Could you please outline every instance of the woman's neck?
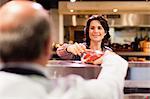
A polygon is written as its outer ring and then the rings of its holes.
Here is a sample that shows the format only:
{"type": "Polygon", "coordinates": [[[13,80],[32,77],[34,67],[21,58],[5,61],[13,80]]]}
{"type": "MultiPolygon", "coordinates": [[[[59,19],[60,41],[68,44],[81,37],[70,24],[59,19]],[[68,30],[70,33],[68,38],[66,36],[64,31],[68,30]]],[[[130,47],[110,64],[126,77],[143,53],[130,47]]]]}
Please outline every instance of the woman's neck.
{"type": "Polygon", "coordinates": [[[101,46],[101,42],[90,42],[90,49],[95,50],[101,50],[102,52],[101,46]]]}

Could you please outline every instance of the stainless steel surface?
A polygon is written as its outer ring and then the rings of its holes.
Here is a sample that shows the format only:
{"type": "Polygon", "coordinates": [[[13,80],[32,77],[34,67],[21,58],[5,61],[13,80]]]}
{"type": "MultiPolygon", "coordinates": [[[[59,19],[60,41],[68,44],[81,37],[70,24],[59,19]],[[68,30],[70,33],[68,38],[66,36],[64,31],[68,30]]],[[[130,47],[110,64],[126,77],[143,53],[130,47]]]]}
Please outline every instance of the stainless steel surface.
{"type": "MultiPolygon", "coordinates": [[[[106,14],[106,16],[110,16],[112,17],[108,17],[108,22],[111,27],[122,27],[127,26],[131,27],[129,26],[133,27],[131,26],[144,27],[150,27],[150,14],[140,14],[131,13],[127,14],[106,14]]],[[[87,15],[78,15],[77,14],[76,19],[77,26],[85,26],[85,24],[87,20],[87,15]]],[[[64,25],[67,26],[73,26],[72,19],[72,15],[65,15],[64,18],[64,25]]]]}
{"type": "Polygon", "coordinates": [[[123,26],[135,26],[146,27],[150,27],[150,14],[136,14],[130,13],[132,14],[122,14],[121,13],[120,18],[116,18],[112,19],[112,17],[109,21],[110,26],[115,27],[116,27],[120,26],[118,27],[123,26]]]}
{"type": "Polygon", "coordinates": [[[82,64],[81,61],[68,61],[62,60],[64,61],[58,60],[52,60],[48,62],[47,67],[49,68],[49,72],[51,76],[50,78],[56,78],[66,76],[72,74],[76,74],[81,76],[86,79],[96,79],[98,77],[98,73],[99,74],[102,67],[101,67],[97,65],[86,64],[82,64]]]}
{"type": "Polygon", "coordinates": [[[150,81],[148,81],[142,80],[144,81],[140,80],[136,81],[132,80],[126,80],[125,83],[125,87],[136,88],[150,88],[150,81]]]}
{"type": "MultiPolygon", "coordinates": [[[[52,79],[57,79],[55,78],[66,76],[72,74],[76,74],[81,76],[86,79],[96,79],[100,72],[102,68],[103,67],[101,67],[97,65],[86,64],[82,64],[81,61],[73,61],[57,60],[50,60],[47,65],[48,69],[49,67],[49,72],[51,76],[52,79]]],[[[133,75],[133,72],[131,71],[128,73],[132,75],[128,75],[133,77],[129,77],[132,78],[125,81],[125,88],[131,88],[131,92],[128,92],[129,94],[126,93],[124,99],[143,99],[143,97],[145,97],[149,95],[149,94],[145,93],[144,94],[145,90],[144,88],[149,89],[150,87],[150,80],[144,80],[143,74],[140,72],[138,71],[135,73],[139,75],[133,75]],[[140,87],[141,88],[142,88],[143,93],[135,93],[133,92],[135,91],[139,91],[139,90],[141,91],[140,87]],[[138,77],[140,78],[137,78],[138,77]],[[138,79],[140,80],[137,80],[138,79]],[[134,91],[133,90],[134,88],[134,91]]],[[[137,64],[142,64],[140,63],[130,63],[129,61],[129,65],[134,64],[134,66],[128,68],[130,68],[135,69],[140,66],[137,64]]],[[[150,68],[150,67],[144,66],[144,68],[146,68],[148,70],[147,68],[150,68]]],[[[148,77],[149,77],[149,73],[148,75],[147,72],[145,72],[147,76],[148,77]]]]}
{"type": "Polygon", "coordinates": [[[129,66],[126,79],[129,80],[137,82],[136,81],[138,82],[139,81],[147,81],[145,82],[150,81],[150,62],[129,62],[129,66]]]}

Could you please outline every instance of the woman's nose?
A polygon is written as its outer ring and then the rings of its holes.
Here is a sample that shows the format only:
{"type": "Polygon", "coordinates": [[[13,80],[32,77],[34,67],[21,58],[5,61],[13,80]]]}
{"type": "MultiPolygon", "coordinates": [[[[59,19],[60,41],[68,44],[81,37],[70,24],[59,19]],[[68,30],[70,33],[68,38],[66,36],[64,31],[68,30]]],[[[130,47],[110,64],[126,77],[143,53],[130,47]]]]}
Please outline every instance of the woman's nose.
{"type": "Polygon", "coordinates": [[[98,32],[98,29],[96,28],[95,27],[94,32],[98,32]]]}

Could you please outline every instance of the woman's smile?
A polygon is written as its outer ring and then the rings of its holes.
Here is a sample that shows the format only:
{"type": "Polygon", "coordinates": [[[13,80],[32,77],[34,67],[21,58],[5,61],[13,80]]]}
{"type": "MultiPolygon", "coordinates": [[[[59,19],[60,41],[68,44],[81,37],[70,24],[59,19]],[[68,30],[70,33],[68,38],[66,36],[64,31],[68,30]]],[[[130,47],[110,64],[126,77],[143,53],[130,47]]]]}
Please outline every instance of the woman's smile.
{"type": "Polygon", "coordinates": [[[92,20],[94,21],[91,21],[89,30],[89,34],[91,41],[101,41],[104,37],[105,33],[104,29],[100,23],[100,22],[96,20],[92,20]]]}

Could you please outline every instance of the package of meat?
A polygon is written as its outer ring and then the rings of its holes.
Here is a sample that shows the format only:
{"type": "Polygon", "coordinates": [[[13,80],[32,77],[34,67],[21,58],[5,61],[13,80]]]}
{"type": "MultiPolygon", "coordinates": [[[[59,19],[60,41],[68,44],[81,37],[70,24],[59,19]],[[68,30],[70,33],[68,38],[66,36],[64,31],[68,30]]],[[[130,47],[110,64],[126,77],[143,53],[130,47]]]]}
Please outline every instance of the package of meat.
{"type": "Polygon", "coordinates": [[[84,53],[83,54],[81,58],[82,63],[91,63],[92,65],[93,62],[105,54],[101,51],[97,50],[88,50],[84,53]]]}

